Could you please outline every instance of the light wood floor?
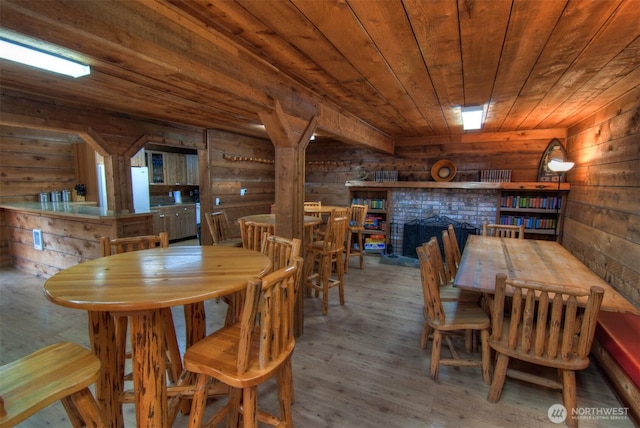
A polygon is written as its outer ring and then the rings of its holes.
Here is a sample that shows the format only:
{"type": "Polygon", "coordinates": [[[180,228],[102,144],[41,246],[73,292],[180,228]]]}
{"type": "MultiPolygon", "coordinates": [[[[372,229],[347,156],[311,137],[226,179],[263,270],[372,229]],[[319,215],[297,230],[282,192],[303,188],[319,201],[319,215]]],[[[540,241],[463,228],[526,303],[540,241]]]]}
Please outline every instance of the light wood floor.
{"type": "MultiPolygon", "coordinates": [[[[296,401],[293,407],[295,426],[304,428],[327,427],[405,428],[416,427],[553,427],[546,414],[550,405],[562,402],[559,392],[508,379],[499,404],[486,402],[488,387],[482,383],[479,368],[440,368],[440,380],[436,383],[427,375],[431,349],[422,350],[419,346],[419,335],[422,325],[422,308],[418,269],[379,264],[377,257],[367,257],[365,271],[358,270],[354,260],[346,278],[346,305],[340,307],[336,290],[331,290],[328,316],[322,316],[319,299],[309,298],[305,301],[306,319],[303,336],[298,339],[293,359],[296,401]]],[[[88,347],[86,313],[57,306],[46,300],[42,293],[43,280],[11,269],[5,269],[0,272],[0,363],[4,364],[54,342],[70,340],[88,347]]],[[[621,407],[594,361],[588,369],[577,374],[578,406],[600,408],[621,407]]],[[[61,404],[57,404],[44,410],[21,425],[25,427],[70,427],[61,404]]],[[[207,319],[209,331],[222,325],[226,305],[208,302],[207,319]]],[[[580,427],[633,427],[632,420],[581,420],[580,427]]],[[[259,405],[273,411],[276,404],[276,393],[272,383],[260,390],[259,405]]],[[[134,407],[125,404],[126,427],[135,427],[134,407]]],[[[184,337],[181,309],[174,311],[178,334],[184,337]]],[[[186,418],[180,415],[174,426],[186,427],[186,418]]]]}

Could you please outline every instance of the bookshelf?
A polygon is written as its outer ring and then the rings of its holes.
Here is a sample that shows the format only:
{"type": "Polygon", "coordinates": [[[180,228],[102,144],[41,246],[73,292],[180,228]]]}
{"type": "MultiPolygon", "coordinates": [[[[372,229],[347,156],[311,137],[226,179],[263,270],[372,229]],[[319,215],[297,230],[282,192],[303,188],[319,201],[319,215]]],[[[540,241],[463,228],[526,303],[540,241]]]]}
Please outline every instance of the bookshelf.
{"type": "Polygon", "coordinates": [[[562,232],[563,221],[567,192],[562,190],[518,191],[504,191],[498,192],[496,216],[496,223],[508,225],[525,225],[525,237],[535,239],[560,240],[562,232]]]}
{"type": "Polygon", "coordinates": [[[389,244],[390,206],[390,191],[386,189],[375,188],[371,189],[365,188],[352,188],[350,191],[350,200],[351,204],[367,205],[368,207],[363,236],[365,243],[365,252],[372,254],[384,254],[389,244]]]}

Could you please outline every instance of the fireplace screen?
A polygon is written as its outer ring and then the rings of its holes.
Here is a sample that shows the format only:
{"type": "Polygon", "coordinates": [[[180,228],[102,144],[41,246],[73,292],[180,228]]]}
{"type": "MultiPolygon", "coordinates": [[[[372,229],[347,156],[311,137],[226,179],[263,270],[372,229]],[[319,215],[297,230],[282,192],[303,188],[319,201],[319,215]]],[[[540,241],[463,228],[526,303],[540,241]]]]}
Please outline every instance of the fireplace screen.
{"type": "Polygon", "coordinates": [[[436,236],[442,253],[444,254],[442,239],[442,231],[447,229],[449,224],[453,225],[461,252],[466,244],[467,236],[478,234],[478,229],[470,224],[456,221],[444,216],[434,216],[426,219],[418,219],[405,223],[403,231],[403,255],[407,257],[417,258],[416,248],[424,243],[429,241],[432,236],[436,236]]]}

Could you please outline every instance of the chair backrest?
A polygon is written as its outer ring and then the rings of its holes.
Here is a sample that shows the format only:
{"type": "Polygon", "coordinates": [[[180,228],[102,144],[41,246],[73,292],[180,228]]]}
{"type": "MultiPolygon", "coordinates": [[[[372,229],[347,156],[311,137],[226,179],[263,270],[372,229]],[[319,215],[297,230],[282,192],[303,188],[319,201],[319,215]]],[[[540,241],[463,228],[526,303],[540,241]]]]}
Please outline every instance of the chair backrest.
{"type": "Polygon", "coordinates": [[[415,248],[419,259],[420,267],[421,280],[424,302],[424,314],[433,324],[445,324],[445,316],[440,297],[438,275],[434,266],[434,263],[430,253],[424,246],[415,248]]]}
{"type": "MultiPolygon", "coordinates": [[[[311,207],[321,207],[321,201],[306,201],[308,202],[304,202],[304,208],[311,207]]],[[[323,214],[319,212],[315,212],[313,213],[309,213],[308,215],[316,216],[317,217],[321,217],[322,215],[323,214]]]]}
{"type": "Polygon", "coordinates": [[[280,269],[261,278],[254,278],[249,281],[246,290],[241,320],[237,362],[237,370],[239,375],[245,373],[248,367],[257,363],[261,369],[271,365],[276,365],[284,361],[293,350],[295,343],[293,325],[295,298],[295,284],[297,271],[302,269],[302,258],[296,258],[293,265],[280,269]],[[259,340],[258,352],[253,352],[252,340],[257,333],[259,340]]]}
{"type": "Polygon", "coordinates": [[[363,229],[365,222],[368,209],[367,205],[352,204],[350,208],[350,222],[348,227],[352,230],[357,229],[363,229]]]}
{"type": "Polygon", "coordinates": [[[543,359],[551,366],[574,364],[587,365],[604,291],[601,287],[593,286],[589,292],[540,282],[509,279],[503,274],[497,274],[496,279],[490,343],[499,343],[501,347],[509,348],[511,354],[524,356],[530,361],[543,359]],[[506,287],[513,287],[510,318],[505,319],[504,309],[505,303],[506,287]],[[578,309],[578,298],[588,296],[584,313],[578,309]]]}
{"type": "Polygon", "coordinates": [[[274,235],[265,232],[263,235],[261,245],[261,252],[269,257],[272,263],[272,271],[276,271],[284,267],[292,265],[295,258],[300,256],[301,248],[301,240],[297,238],[289,239],[274,235]]]}
{"type": "Polygon", "coordinates": [[[345,243],[347,226],[350,219],[348,216],[336,217],[332,216],[328,219],[326,231],[321,242],[321,250],[324,251],[334,252],[343,251],[345,248],[345,243]]]}
{"type": "Polygon", "coordinates": [[[110,255],[159,247],[164,248],[168,248],[168,236],[167,232],[162,232],[158,235],[147,235],[131,237],[109,239],[109,237],[100,237],[101,252],[101,256],[108,256],[110,255]]]}
{"type": "Polygon", "coordinates": [[[305,201],[304,203],[304,207],[321,207],[321,201],[305,201]]]}
{"type": "Polygon", "coordinates": [[[458,266],[455,262],[454,250],[453,250],[450,237],[447,230],[442,230],[442,239],[445,256],[445,268],[448,280],[449,281],[453,281],[457,273],[458,266]]]}
{"type": "Polygon", "coordinates": [[[238,220],[240,227],[242,243],[243,248],[257,251],[261,251],[261,243],[262,237],[265,232],[269,234],[274,234],[275,226],[274,224],[263,223],[259,223],[251,221],[247,221],[243,219],[238,220]]]}
{"type": "Polygon", "coordinates": [[[461,253],[456,234],[455,235],[455,230],[452,224],[449,224],[447,228],[453,252],[455,262],[457,267],[459,267],[461,259],[461,253]]]}
{"type": "Polygon", "coordinates": [[[517,226],[511,225],[489,224],[485,222],[483,225],[483,229],[482,236],[490,236],[508,238],[513,238],[524,239],[524,225],[517,226]]]}
{"type": "Polygon", "coordinates": [[[228,218],[224,210],[213,212],[209,212],[205,213],[205,218],[214,243],[214,244],[218,244],[223,241],[230,239],[231,235],[229,225],[228,218]]]}
{"type": "Polygon", "coordinates": [[[445,268],[438,242],[436,237],[432,237],[428,242],[423,243],[422,247],[430,254],[433,266],[436,272],[438,281],[441,286],[443,285],[450,284],[453,280],[453,278],[449,277],[448,273],[445,268]]]}

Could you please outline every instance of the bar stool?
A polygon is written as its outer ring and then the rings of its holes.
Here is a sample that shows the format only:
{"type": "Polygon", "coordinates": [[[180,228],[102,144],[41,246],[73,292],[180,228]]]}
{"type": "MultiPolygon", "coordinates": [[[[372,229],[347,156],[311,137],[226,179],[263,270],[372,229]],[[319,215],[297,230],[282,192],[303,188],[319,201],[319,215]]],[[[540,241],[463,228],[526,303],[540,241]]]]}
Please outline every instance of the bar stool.
{"type": "Polygon", "coordinates": [[[350,208],[351,212],[351,216],[349,224],[347,227],[347,242],[345,262],[345,273],[349,272],[348,271],[350,256],[359,256],[360,269],[363,269],[364,265],[364,256],[363,237],[364,225],[367,213],[368,207],[367,205],[362,205],[352,204],[350,208]],[[354,234],[356,238],[357,249],[353,249],[353,240],[354,234]]]}
{"type": "Polygon", "coordinates": [[[306,246],[306,256],[304,282],[306,291],[314,290],[317,297],[322,292],[322,312],[325,316],[328,311],[328,292],[330,288],[339,287],[339,292],[340,304],[344,306],[344,253],[346,229],[349,220],[348,216],[340,217],[336,217],[332,215],[327,224],[327,228],[322,240],[316,241],[311,244],[306,246]],[[332,276],[334,264],[336,276],[332,276]],[[318,270],[313,272],[316,265],[318,270]]]}

